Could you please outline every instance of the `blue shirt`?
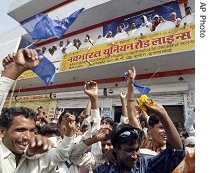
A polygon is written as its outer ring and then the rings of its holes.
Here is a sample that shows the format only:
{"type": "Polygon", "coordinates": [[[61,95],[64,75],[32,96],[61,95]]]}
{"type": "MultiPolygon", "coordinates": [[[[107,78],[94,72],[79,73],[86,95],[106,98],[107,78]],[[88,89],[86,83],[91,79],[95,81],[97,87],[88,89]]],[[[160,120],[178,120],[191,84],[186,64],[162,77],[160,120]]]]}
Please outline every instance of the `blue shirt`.
{"type": "MultiPolygon", "coordinates": [[[[155,156],[147,156],[139,157],[135,167],[131,169],[129,173],[171,173],[184,158],[185,156],[185,150],[184,145],[182,150],[178,150],[173,148],[167,143],[167,145],[166,149],[162,151],[158,154],[155,156]]],[[[96,168],[93,172],[96,173],[120,173],[120,169],[119,165],[110,164],[104,163],[96,168]]]]}

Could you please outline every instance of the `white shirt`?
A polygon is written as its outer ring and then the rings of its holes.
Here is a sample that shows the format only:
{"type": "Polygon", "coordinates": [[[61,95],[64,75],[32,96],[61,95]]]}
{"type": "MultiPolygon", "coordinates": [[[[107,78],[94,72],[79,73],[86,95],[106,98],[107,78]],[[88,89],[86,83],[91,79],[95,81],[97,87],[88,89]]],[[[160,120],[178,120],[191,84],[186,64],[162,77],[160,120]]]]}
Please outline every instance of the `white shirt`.
{"type": "Polygon", "coordinates": [[[25,154],[22,157],[19,162],[17,166],[16,165],[15,156],[0,140],[0,173],[46,173],[50,173],[54,172],[54,168],[58,165],[64,162],[68,159],[72,149],[74,137],[67,137],[65,136],[61,143],[59,143],[57,148],[53,148],[46,152],[42,154],[38,154],[31,157],[30,157],[25,154]]]}
{"type": "Polygon", "coordinates": [[[186,130],[190,137],[191,136],[195,136],[195,130],[194,126],[195,122],[195,113],[193,110],[193,112],[186,116],[186,117],[185,121],[184,126],[186,130]]]}
{"type": "Polygon", "coordinates": [[[92,168],[94,168],[98,162],[97,158],[96,160],[95,158],[91,152],[86,153],[87,145],[85,145],[83,141],[91,137],[96,133],[97,133],[100,128],[100,113],[98,108],[96,109],[91,109],[91,116],[88,117],[85,121],[86,121],[85,124],[88,125],[88,130],[81,136],[79,136],[75,137],[74,142],[74,146],[73,146],[71,154],[68,160],[59,165],[57,170],[54,171],[57,173],[80,173],[80,167],[85,167],[88,169],[92,170],[92,168]],[[92,123],[92,127],[91,125],[92,123]]]}
{"type": "Polygon", "coordinates": [[[70,158],[67,161],[68,163],[65,162],[58,166],[58,169],[54,172],[59,173],[80,173],[80,169],[81,167],[85,167],[85,168],[89,169],[89,173],[92,173],[92,170],[98,166],[99,165],[105,162],[105,160],[102,155],[96,157],[90,152],[85,153],[87,146],[82,142],[79,143],[74,145],[70,158]]]}
{"type": "Polygon", "coordinates": [[[15,81],[16,80],[9,79],[11,78],[3,77],[4,76],[0,77],[0,111],[1,111],[3,107],[9,91],[15,81]]]}
{"type": "MultiPolygon", "coordinates": [[[[23,156],[23,159],[21,159],[19,165],[21,165],[21,167],[15,170],[15,158],[13,153],[9,150],[4,147],[1,142],[0,151],[0,173],[14,173],[12,172],[19,173],[23,173],[21,172],[28,173],[34,173],[43,167],[44,173],[50,172],[67,173],[79,173],[80,171],[80,166],[84,166],[90,169],[96,165],[96,160],[92,153],[85,153],[85,151],[87,147],[82,141],[91,137],[100,129],[100,114],[99,109],[91,109],[91,116],[87,118],[85,123],[89,126],[88,130],[86,131],[84,135],[76,137],[71,143],[72,147],[68,149],[70,153],[73,149],[71,156],[66,159],[71,166],[68,168],[66,165],[65,160],[56,165],[59,165],[57,170],[55,169],[55,165],[54,167],[51,171],[47,171],[45,166],[43,166],[48,164],[43,161],[43,157],[44,156],[37,156],[40,158],[32,161],[26,156],[23,156]],[[28,161],[29,166],[25,166],[28,161]],[[92,128],[91,125],[91,121],[92,123],[92,128]],[[32,172],[32,168],[34,169],[32,172]],[[11,159],[8,158],[12,158],[11,162],[11,159]],[[1,154],[4,153],[6,154],[1,154]]],[[[0,106],[1,110],[8,94],[8,92],[14,82],[15,81],[5,77],[0,77],[0,106]]],[[[60,144],[58,144],[58,150],[63,148],[59,148],[60,144]]],[[[47,154],[44,158],[51,156],[47,154]]],[[[53,165],[54,165],[59,162],[54,162],[53,165]]],[[[51,159],[53,159],[54,154],[50,155],[53,156],[51,159]]]]}

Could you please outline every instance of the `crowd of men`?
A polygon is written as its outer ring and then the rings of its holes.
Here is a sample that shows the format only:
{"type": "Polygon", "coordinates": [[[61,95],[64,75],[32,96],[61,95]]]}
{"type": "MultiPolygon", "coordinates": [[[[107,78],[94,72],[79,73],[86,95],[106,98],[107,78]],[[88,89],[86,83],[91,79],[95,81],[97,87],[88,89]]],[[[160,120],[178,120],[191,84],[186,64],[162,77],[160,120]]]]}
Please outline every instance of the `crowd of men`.
{"type": "MultiPolygon", "coordinates": [[[[127,93],[123,92],[120,94],[123,112],[125,117],[120,123],[116,123],[109,117],[101,117],[99,109],[98,85],[94,80],[85,82],[84,87],[84,92],[89,98],[86,110],[78,116],[64,108],[57,118],[56,125],[51,122],[40,124],[37,114],[34,110],[26,107],[3,107],[9,91],[17,78],[25,71],[33,68],[39,65],[43,58],[37,54],[39,50],[23,48],[5,57],[2,62],[4,69],[0,78],[0,108],[1,112],[0,119],[0,173],[49,173],[65,173],[82,173],[86,172],[101,173],[161,173],[182,172],[187,173],[195,171],[195,146],[192,141],[193,135],[189,137],[180,134],[185,129],[179,130],[173,123],[164,107],[159,103],[155,101],[143,102],[144,106],[151,114],[139,109],[134,96],[134,82],[136,75],[136,69],[133,67],[127,71],[127,93]],[[141,125],[141,118],[144,118],[149,125],[146,127],[141,125]]],[[[188,129],[193,130],[194,124],[188,122],[188,129]]],[[[195,115],[191,115],[191,119],[195,115]]]]}

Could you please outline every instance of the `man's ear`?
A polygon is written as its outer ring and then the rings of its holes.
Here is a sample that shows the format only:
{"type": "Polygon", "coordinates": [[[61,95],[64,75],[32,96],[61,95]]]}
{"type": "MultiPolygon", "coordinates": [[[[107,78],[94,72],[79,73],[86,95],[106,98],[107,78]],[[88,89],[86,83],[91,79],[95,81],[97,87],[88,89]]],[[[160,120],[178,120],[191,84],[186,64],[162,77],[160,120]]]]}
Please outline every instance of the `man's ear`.
{"type": "Polygon", "coordinates": [[[6,132],[6,129],[4,127],[0,127],[0,138],[4,137],[6,132]]]}
{"type": "Polygon", "coordinates": [[[148,131],[151,131],[152,127],[148,125],[148,131]]]}

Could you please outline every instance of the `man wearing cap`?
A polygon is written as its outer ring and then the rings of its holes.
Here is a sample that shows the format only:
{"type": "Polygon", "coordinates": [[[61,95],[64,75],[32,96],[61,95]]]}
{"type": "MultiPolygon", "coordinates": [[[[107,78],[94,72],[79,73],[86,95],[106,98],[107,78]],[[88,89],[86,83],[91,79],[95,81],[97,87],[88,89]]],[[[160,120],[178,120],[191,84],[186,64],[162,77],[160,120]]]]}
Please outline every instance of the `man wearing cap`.
{"type": "Polygon", "coordinates": [[[170,15],[171,20],[176,26],[177,28],[180,24],[181,20],[180,18],[177,18],[177,16],[176,12],[172,12],[170,15]]]}
{"type": "Polygon", "coordinates": [[[140,17],[141,23],[140,28],[143,27],[147,27],[151,29],[151,24],[152,26],[151,21],[150,23],[145,15],[143,15],[140,17]]]}

